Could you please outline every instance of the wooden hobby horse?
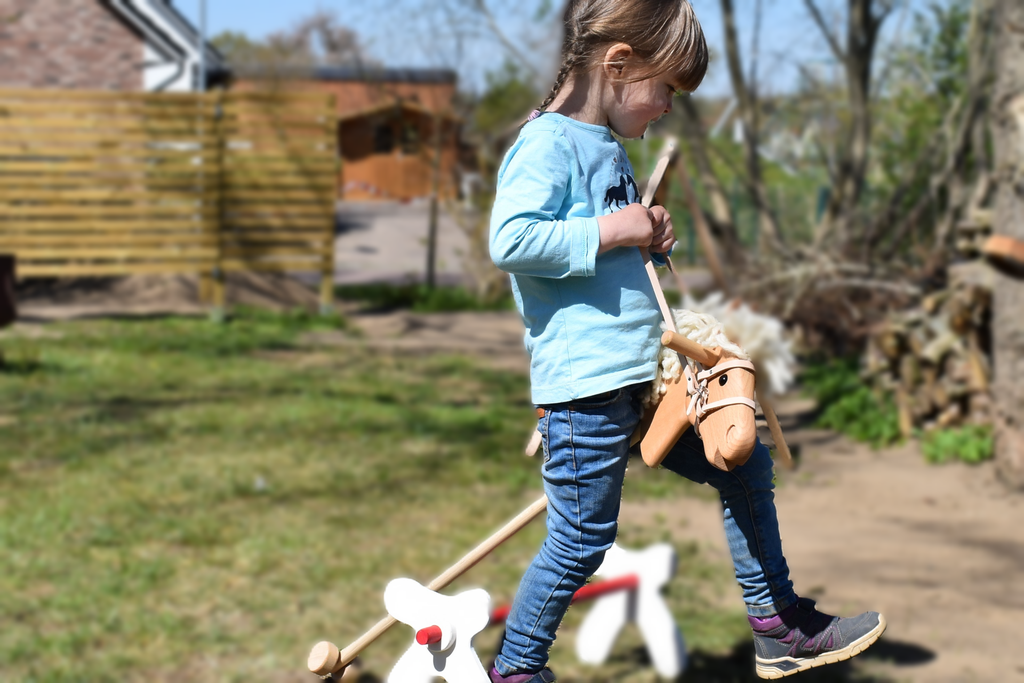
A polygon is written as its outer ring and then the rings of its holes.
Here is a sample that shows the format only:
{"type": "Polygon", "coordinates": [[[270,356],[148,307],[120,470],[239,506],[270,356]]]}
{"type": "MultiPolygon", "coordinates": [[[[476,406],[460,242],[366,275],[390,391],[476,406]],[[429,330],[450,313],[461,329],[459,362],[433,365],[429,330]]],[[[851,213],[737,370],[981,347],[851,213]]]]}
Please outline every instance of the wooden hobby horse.
{"type": "MultiPolygon", "coordinates": [[[[755,367],[750,361],[728,356],[720,347],[707,348],[678,333],[674,318],[668,306],[653,262],[646,249],[641,249],[646,269],[667,329],[662,336],[661,343],[685,357],[683,375],[669,384],[660,402],[645,415],[633,437],[633,443],[639,442],[641,454],[646,464],[651,467],[658,466],[688,427],[693,426],[703,441],[706,459],[715,467],[728,471],[745,462],[750,456],[756,443],[755,400],[755,367]]],[[[654,200],[654,196],[677,152],[677,143],[670,138],[646,188],[642,204],[649,208],[654,200]]],[[[665,256],[670,269],[672,262],[665,256]]]]}

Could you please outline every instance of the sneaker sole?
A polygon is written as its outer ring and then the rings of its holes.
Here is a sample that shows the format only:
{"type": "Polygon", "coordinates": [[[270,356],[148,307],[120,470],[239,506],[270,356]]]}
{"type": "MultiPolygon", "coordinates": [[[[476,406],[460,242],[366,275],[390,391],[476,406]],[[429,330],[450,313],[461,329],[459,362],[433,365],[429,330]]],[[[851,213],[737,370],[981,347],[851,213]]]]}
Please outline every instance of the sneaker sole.
{"type": "Polygon", "coordinates": [[[769,660],[756,658],[756,672],[759,677],[765,679],[777,679],[788,676],[813,668],[847,660],[860,653],[873,644],[883,633],[887,625],[885,618],[880,613],[879,622],[876,627],[843,649],[825,653],[813,658],[801,658],[783,657],[769,660]]]}

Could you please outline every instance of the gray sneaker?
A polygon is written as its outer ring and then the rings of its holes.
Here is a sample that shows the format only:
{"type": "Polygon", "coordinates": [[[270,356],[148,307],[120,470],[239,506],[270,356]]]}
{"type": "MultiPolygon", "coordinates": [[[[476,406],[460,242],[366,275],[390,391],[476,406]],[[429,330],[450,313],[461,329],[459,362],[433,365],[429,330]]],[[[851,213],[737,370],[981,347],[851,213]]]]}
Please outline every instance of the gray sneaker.
{"type": "Polygon", "coordinates": [[[774,617],[763,619],[747,617],[754,631],[756,673],[760,678],[775,679],[791,675],[811,668],[846,660],[858,654],[875,642],[886,628],[885,618],[877,612],[867,612],[851,618],[836,617],[816,611],[813,600],[801,597],[798,602],[774,617]]]}

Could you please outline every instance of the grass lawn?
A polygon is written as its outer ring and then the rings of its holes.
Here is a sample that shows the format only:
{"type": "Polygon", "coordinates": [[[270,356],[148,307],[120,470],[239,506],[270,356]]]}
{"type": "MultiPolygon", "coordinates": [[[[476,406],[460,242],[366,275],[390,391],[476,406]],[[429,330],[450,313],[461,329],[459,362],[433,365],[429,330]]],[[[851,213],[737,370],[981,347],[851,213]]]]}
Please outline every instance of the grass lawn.
{"type": "MultiPolygon", "coordinates": [[[[540,495],[538,461],[521,456],[533,419],[526,377],[487,369],[464,358],[391,356],[363,347],[317,348],[301,342],[304,330],[344,322],[248,311],[226,325],[176,318],[136,321],[79,321],[3,333],[0,346],[7,361],[0,374],[0,675],[3,681],[316,681],[304,668],[309,646],[324,638],[344,646],[385,615],[381,593],[389,579],[406,575],[426,583],[540,495]]],[[[731,568],[709,561],[692,545],[680,548],[680,568],[668,595],[699,668],[750,640],[738,596],[724,612],[719,596],[732,585],[731,568]]],[[[452,586],[448,592],[484,586],[497,604],[511,599],[522,571],[544,535],[538,520],[452,586]]],[[[571,631],[585,610],[572,609],[551,658],[563,681],[654,681],[653,670],[638,663],[639,636],[627,632],[610,667],[600,675],[576,662],[571,631]]],[[[630,469],[626,497],[708,494],[638,463],[630,469]]],[[[412,636],[401,624],[364,653],[366,681],[383,679],[412,636]]],[[[621,529],[622,544],[635,547],[661,538],[655,526],[621,529]]],[[[475,645],[483,658],[492,657],[498,631],[488,628],[475,645]]],[[[753,680],[752,652],[743,649],[741,680],[753,680]]],[[[721,680],[710,675],[686,680],[721,680]]]]}

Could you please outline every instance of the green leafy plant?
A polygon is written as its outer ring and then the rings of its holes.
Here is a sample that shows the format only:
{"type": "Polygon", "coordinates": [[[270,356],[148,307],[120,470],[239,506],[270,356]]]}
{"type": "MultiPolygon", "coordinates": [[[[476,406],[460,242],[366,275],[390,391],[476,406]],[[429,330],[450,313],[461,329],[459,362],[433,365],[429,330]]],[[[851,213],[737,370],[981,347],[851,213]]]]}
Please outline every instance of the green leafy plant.
{"type": "Polygon", "coordinates": [[[933,430],[924,434],[921,439],[921,447],[926,460],[931,463],[939,464],[955,460],[973,464],[993,458],[993,436],[991,427],[987,425],[966,425],[959,428],[933,430]]]}
{"type": "Polygon", "coordinates": [[[820,360],[810,362],[802,374],[802,382],[806,391],[817,401],[820,413],[816,424],[843,433],[859,441],[863,441],[879,447],[895,442],[900,438],[898,415],[892,396],[884,393],[878,394],[860,378],[858,361],[855,357],[846,359],[820,360]]]}
{"type": "Polygon", "coordinates": [[[472,121],[475,130],[486,135],[500,134],[511,126],[523,121],[528,113],[540,103],[542,97],[531,83],[529,74],[513,61],[507,59],[501,67],[485,74],[486,88],[475,104],[472,121]]]}

